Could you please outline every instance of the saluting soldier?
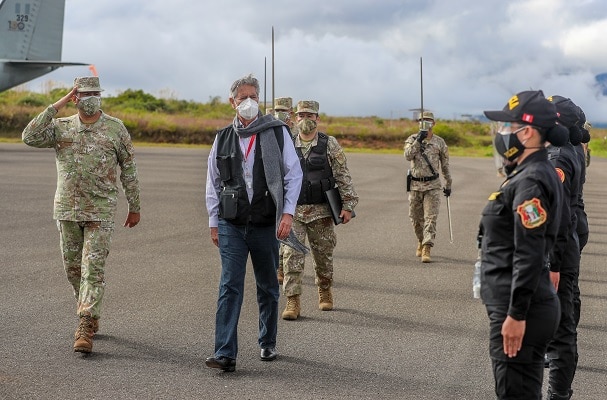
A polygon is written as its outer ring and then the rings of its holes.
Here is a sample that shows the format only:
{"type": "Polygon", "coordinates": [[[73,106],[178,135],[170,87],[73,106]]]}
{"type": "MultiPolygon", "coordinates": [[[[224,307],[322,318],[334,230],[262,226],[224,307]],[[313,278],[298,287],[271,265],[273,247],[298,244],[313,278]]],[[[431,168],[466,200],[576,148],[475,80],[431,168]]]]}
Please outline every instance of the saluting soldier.
{"type": "Polygon", "coordinates": [[[115,179],[119,176],[128,204],[128,213],[124,227],[135,227],[140,219],[140,192],[133,147],[130,136],[122,121],[108,115],[101,110],[101,89],[98,77],[81,77],[75,79],[74,87],[67,95],[48,107],[28,124],[22,134],[23,143],[33,147],[55,149],[58,176],[53,215],[60,233],[60,243],[65,271],[77,301],[77,311],[80,321],[75,334],[74,351],[88,353],[92,351],[94,333],[98,330],[105,285],[104,272],[113,230],[118,191],[115,179]],[[69,117],[55,118],[56,114],[72,100],[76,105],[78,113],[69,117]]]}
{"type": "Polygon", "coordinates": [[[441,182],[439,171],[442,171],[442,177],[444,181],[443,194],[448,198],[451,194],[452,180],[449,165],[449,156],[448,147],[443,139],[433,133],[433,127],[436,121],[432,112],[425,111],[419,116],[420,130],[417,134],[409,136],[405,142],[404,149],[404,156],[410,163],[407,188],[409,192],[409,215],[418,241],[417,245],[416,254],[425,263],[431,262],[431,249],[434,245],[436,233],[436,223],[440,208],[441,182]]]}

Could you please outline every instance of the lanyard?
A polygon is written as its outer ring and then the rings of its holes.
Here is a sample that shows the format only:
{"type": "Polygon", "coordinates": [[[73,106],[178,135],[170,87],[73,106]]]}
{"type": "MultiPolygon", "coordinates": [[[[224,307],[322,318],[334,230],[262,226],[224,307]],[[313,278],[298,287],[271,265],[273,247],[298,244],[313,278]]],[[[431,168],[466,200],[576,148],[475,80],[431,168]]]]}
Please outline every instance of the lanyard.
{"type": "Polygon", "coordinates": [[[249,155],[254,143],[256,138],[256,134],[253,134],[249,142],[248,147],[245,153],[245,160],[248,159],[248,155],[249,155]]]}

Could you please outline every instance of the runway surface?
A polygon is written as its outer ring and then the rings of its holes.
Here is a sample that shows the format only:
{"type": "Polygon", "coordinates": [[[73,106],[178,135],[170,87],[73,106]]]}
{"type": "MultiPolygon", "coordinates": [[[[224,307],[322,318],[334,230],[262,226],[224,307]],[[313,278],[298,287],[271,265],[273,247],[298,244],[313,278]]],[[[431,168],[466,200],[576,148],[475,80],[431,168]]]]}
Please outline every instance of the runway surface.
{"type": "MultiPolygon", "coordinates": [[[[260,362],[257,341],[258,316],[253,275],[249,267],[239,329],[239,354],[236,372],[229,374],[206,368],[203,360],[213,353],[214,321],[220,265],[218,250],[210,241],[204,195],[208,149],[135,147],[141,185],[142,222],[133,229],[123,228],[127,202],[121,192],[115,232],[106,270],[107,283],[100,331],[94,341],[94,353],[88,357],[72,352],[76,305],[62,268],[57,228],[52,218],[52,205],[56,182],[54,151],[29,148],[22,144],[0,144],[0,398],[5,399],[292,399],[495,399],[488,349],[488,322],[483,305],[472,297],[471,280],[476,253],[475,240],[480,214],[489,193],[499,186],[492,160],[452,157],[453,189],[451,207],[454,242],[449,242],[446,202],[441,205],[437,238],[430,264],[422,264],[415,254],[416,241],[407,216],[408,204],[404,186],[406,165],[403,155],[346,154],[360,200],[356,218],[349,224],[337,227],[338,243],[335,253],[334,312],[318,311],[311,257],[307,257],[301,318],[296,321],[279,321],[278,348],[280,356],[275,362],[260,362]]],[[[574,384],[574,399],[604,399],[607,392],[607,188],[607,160],[593,158],[584,190],[590,224],[590,240],[583,253],[580,283],[582,294],[582,315],[579,331],[579,365],[574,384]]],[[[280,312],[286,299],[280,296],[280,312]]]]}

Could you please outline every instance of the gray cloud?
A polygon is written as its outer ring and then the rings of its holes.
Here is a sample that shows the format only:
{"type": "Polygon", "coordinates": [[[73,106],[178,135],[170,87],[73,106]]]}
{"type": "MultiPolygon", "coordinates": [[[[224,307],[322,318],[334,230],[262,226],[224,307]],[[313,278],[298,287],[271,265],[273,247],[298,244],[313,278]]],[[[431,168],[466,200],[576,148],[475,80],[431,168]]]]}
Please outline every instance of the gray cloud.
{"type": "MultiPolygon", "coordinates": [[[[602,43],[607,35],[607,3],[596,0],[572,2],[563,0],[463,1],[369,0],[311,0],[303,3],[273,0],[250,2],[232,0],[195,2],[183,0],[144,0],[91,2],[67,0],[66,7],[63,60],[93,63],[110,95],[132,87],[157,95],[171,93],[179,98],[204,102],[216,95],[226,99],[231,81],[252,72],[263,82],[265,57],[268,80],[271,76],[271,27],[275,30],[275,71],[276,95],[319,100],[322,112],[333,115],[410,117],[409,109],[419,106],[419,58],[424,57],[424,101],[440,118],[453,118],[463,114],[481,114],[484,109],[501,108],[513,93],[532,88],[570,97],[583,108],[591,121],[607,122],[603,115],[607,101],[596,86],[594,76],[607,70],[607,54],[602,43]]],[[[70,83],[75,75],[89,74],[87,67],[62,68],[29,84],[32,89],[48,80],[70,83]]],[[[269,80],[267,98],[272,100],[269,80]]]]}

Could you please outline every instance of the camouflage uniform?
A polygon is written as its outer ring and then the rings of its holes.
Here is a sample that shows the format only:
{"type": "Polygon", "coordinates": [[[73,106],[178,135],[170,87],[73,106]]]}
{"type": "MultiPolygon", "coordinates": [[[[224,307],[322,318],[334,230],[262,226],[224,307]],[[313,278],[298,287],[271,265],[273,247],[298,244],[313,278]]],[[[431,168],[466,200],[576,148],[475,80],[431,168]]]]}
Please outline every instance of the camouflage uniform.
{"type": "MultiPolygon", "coordinates": [[[[315,272],[315,284],[322,289],[327,289],[332,286],[333,268],[333,251],[337,243],[334,228],[334,224],[329,207],[327,203],[319,204],[304,204],[296,206],[296,211],[293,221],[293,232],[303,244],[307,235],[312,253],[315,272]]],[[[347,166],[345,154],[335,138],[329,135],[327,147],[327,155],[336,184],[341,196],[344,210],[352,211],[358,202],[358,196],[353,187],[350,173],[347,166]]],[[[305,256],[287,247],[284,256],[284,269],[285,279],[283,285],[284,295],[289,296],[300,295],[302,291],[301,284],[304,268],[305,256]]],[[[298,135],[295,139],[295,148],[301,148],[303,155],[307,157],[312,147],[316,146],[318,139],[318,134],[312,141],[310,146],[304,146],[298,135]]]]}
{"type": "Polygon", "coordinates": [[[274,105],[273,114],[275,118],[285,122],[291,131],[291,132],[294,137],[297,133],[297,129],[294,123],[293,114],[292,97],[279,97],[275,98],[274,105]]]}
{"type": "Polygon", "coordinates": [[[66,118],[54,118],[58,111],[51,105],[28,124],[22,135],[23,142],[31,147],[46,148],[55,147],[58,179],[55,197],[53,218],[57,220],[64,266],[68,280],[72,286],[78,303],[78,315],[99,318],[105,283],[104,268],[114,226],[114,219],[117,203],[118,188],[116,184],[117,166],[121,169],[120,178],[129,206],[129,212],[138,213],[140,209],[139,186],[133,148],[129,134],[121,121],[104,113],[95,123],[88,125],[82,124],[77,114],[66,118]]]}
{"type": "MultiPolygon", "coordinates": [[[[436,233],[436,222],[439,212],[441,193],[441,177],[425,182],[412,180],[409,195],[409,201],[410,205],[409,214],[418,242],[423,246],[433,246],[436,233]]],[[[417,178],[432,177],[432,172],[426,161],[421,155],[424,151],[436,174],[442,171],[445,188],[451,189],[452,179],[450,173],[448,148],[444,140],[435,134],[423,140],[423,146],[416,140],[417,134],[411,136],[405,141],[404,150],[404,156],[410,163],[410,169],[413,177],[417,178]]]]}
{"type": "MultiPolygon", "coordinates": [[[[294,128],[294,124],[292,118],[292,112],[293,114],[292,105],[292,97],[279,97],[274,99],[274,108],[272,112],[275,118],[280,120],[286,123],[290,130],[292,135],[295,135],[294,128]]],[[[282,283],[283,278],[284,264],[284,253],[286,245],[281,243],[279,249],[279,262],[277,270],[278,274],[279,283],[282,283]]]]}

